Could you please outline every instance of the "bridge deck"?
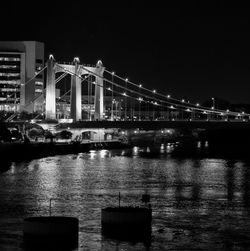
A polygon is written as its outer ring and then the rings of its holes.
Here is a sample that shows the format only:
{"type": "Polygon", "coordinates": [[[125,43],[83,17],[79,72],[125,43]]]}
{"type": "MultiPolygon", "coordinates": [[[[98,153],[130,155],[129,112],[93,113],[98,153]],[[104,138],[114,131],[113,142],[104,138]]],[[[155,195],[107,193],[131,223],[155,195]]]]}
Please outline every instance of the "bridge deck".
{"type": "Polygon", "coordinates": [[[199,128],[204,129],[230,129],[243,130],[247,129],[250,130],[250,122],[236,121],[80,121],[80,122],[69,124],[59,124],[57,128],[69,128],[67,127],[74,128],[112,128],[131,129],[140,128],[138,129],[150,130],[166,128],[185,129],[195,129],[199,128]]]}

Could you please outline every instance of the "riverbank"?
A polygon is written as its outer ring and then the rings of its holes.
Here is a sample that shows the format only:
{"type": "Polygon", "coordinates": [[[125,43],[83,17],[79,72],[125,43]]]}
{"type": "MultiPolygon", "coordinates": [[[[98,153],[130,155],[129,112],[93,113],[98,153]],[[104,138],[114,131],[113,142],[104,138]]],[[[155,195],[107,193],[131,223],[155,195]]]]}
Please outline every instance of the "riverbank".
{"type": "Polygon", "coordinates": [[[108,149],[116,149],[125,148],[129,146],[119,141],[101,141],[99,142],[86,142],[82,143],[78,142],[68,142],[70,143],[64,142],[35,142],[25,143],[21,142],[9,143],[0,143],[0,157],[2,161],[22,161],[40,158],[57,155],[70,154],[78,153],[83,152],[87,152],[91,150],[108,149]]]}

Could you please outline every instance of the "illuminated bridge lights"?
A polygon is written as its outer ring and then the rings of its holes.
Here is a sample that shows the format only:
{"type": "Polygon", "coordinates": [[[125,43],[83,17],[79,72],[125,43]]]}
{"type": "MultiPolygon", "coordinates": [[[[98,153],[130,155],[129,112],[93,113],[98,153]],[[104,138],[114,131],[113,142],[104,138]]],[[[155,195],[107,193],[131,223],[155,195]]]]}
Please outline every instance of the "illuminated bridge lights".
{"type": "MultiPolygon", "coordinates": [[[[185,98],[179,99],[171,98],[170,94],[164,95],[154,89],[148,89],[142,86],[142,84],[136,84],[126,78],[122,78],[115,74],[115,72],[109,72],[106,70],[112,77],[112,81],[102,76],[101,73],[97,73],[93,70],[85,68],[81,65],[81,70],[85,71],[85,73],[79,72],[77,74],[72,70],[72,66],[69,67],[55,63],[57,70],[59,66],[62,70],[57,72],[66,72],[72,76],[76,76],[85,81],[86,77],[80,77],[87,73],[88,76],[93,76],[99,79],[98,82],[89,81],[88,83],[94,84],[96,88],[100,88],[101,92],[104,89],[112,92],[111,104],[113,101],[113,93],[119,94],[117,96],[121,97],[125,96],[125,108],[119,107],[119,112],[116,107],[117,118],[123,120],[125,117],[130,119],[135,118],[141,119],[141,115],[145,120],[150,118],[150,113],[147,118],[145,114],[145,109],[148,109],[147,113],[152,112],[154,121],[169,118],[172,120],[174,115],[176,120],[181,119],[182,113],[180,112],[192,112],[191,115],[195,115],[193,119],[194,120],[201,118],[200,114],[216,115],[213,117],[219,120],[219,116],[223,116],[225,115],[233,117],[238,120],[240,119],[244,119],[245,116],[249,116],[249,114],[242,111],[233,112],[233,111],[217,109],[214,101],[212,107],[204,107],[198,103],[189,103],[189,100],[185,98]],[[126,82],[125,85],[113,82],[114,77],[126,82]],[[110,87],[105,86],[105,89],[101,80],[106,82],[110,87]],[[137,110],[135,109],[139,109],[139,116],[136,114],[137,110]],[[175,109],[174,113],[168,109],[175,109]],[[130,116],[127,116],[126,112],[130,112],[130,116]],[[140,103],[151,104],[147,106],[140,103]],[[164,115],[164,113],[169,113],[169,115],[164,115]],[[129,85],[133,85],[132,89],[129,85]],[[138,102],[132,103],[134,100],[138,102]],[[161,110],[156,107],[158,105],[161,110]],[[128,105],[131,101],[131,106],[128,105]],[[120,111],[123,110],[123,113],[120,111]]],[[[105,106],[101,99],[95,99],[95,102],[99,102],[98,108],[95,112],[95,117],[101,119],[106,112],[102,110],[105,106]]],[[[77,61],[80,59],[76,57],[73,61],[77,61]]],[[[50,105],[50,99],[45,102],[50,105]]],[[[221,120],[224,120],[224,117],[220,117],[221,120]]],[[[102,64],[100,61],[96,64],[102,64]]],[[[54,56],[50,55],[50,59],[54,56]]],[[[3,92],[6,89],[2,89],[3,92]]],[[[187,116],[191,117],[190,114],[187,116]]],[[[109,119],[108,115],[106,118],[109,119]]],[[[53,72],[52,68],[51,72],[53,72]]],[[[122,102],[122,100],[118,102],[122,102]]],[[[54,103],[53,108],[54,110],[54,103]]]]}

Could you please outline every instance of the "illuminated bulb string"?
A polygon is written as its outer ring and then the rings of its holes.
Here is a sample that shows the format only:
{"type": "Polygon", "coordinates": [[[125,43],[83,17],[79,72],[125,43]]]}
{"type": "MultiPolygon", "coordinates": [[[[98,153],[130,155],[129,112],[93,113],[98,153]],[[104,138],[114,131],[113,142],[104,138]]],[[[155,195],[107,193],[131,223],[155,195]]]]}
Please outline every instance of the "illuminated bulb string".
{"type": "MultiPolygon", "coordinates": [[[[188,108],[184,105],[177,104],[177,105],[173,103],[164,101],[163,102],[171,104],[171,106],[167,106],[160,104],[159,104],[156,102],[145,100],[140,97],[138,98],[129,95],[125,92],[120,92],[113,90],[109,87],[105,88],[106,87],[102,87],[109,91],[111,91],[115,93],[120,95],[137,101],[142,102],[153,105],[159,106],[165,108],[169,108],[173,110],[176,109],[181,110],[185,112],[192,112],[192,111],[185,108],[188,108]],[[173,106],[178,106],[178,108],[173,106]],[[182,108],[179,108],[180,107],[182,108]]],[[[200,113],[202,113],[206,112],[206,114],[212,111],[208,110],[206,111],[203,109],[194,108],[200,113]]],[[[110,83],[112,83],[118,87],[122,88],[123,89],[127,89],[119,85],[104,78],[104,80],[110,83]]],[[[78,77],[84,81],[86,78],[85,76],[85,79],[78,75],[73,72],[68,71],[70,72],[69,73],[78,77]]],[[[91,84],[96,85],[101,87],[100,85],[95,82],[91,82],[91,84]]],[[[145,96],[150,99],[151,99],[151,97],[146,95],[143,96],[145,96]]],[[[158,99],[161,104],[162,102],[162,100],[158,99]]],[[[133,92],[135,92],[128,89],[126,90],[133,92]]],[[[220,113],[216,111],[215,111],[214,113],[220,113]]],[[[69,92],[68,90],[67,94],[69,92]]],[[[222,115],[221,112],[220,115],[222,115]]],[[[137,93],[136,91],[135,93],[137,93]]]]}
{"type": "MultiPolygon", "coordinates": [[[[180,103],[187,104],[187,106],[185,107],[191,108],[197,110],[199,110],[195,107],[197,107],[197,105],[192,103],[185,102],[184,100],[181,100],[170,97],[170,95],[167,95],[167,97],[164,95],[151,90],[144,87],[140,84],[139,85],[132,82],[127,79],[121,77],[105,69],[106,72],[113,75],[113,76],[118,78],[119,79],[139,88],[146,91],[150,92],[150,93],[155,95],[155,94],[161,97],[169,99],[180,103]]],[[[214,109],[209,108],[204,106],[200,106],[199,104],[199,107],[205,109],[203,110],[209,111],[213,113],[225,113],[229,114],[229,113],[233,115],[238,114],[237,112],[227,112],[226,110],[214,109]]],[[[241,115],[249,116],[250,114],[243,114],[241,115]]],[[[175,105],[178,105],[174,103],[172,103],[175,105]]]]}
{"type": "MultiPolygon", "coordinates": [[[[189,108],[196,111],[201,112],[205,112],[222,115],[243,116],[250,116],[250,114],[240,114],[236,112],[232,112],[230,111],[228,112],[224,110],[212,109],[214,110],[207,108],[202,108],[202,106],[197,107],[196,105],[192,105],[195,107],[190,106],[190,104],[188,105],[184,105],[185,102],[178,101],[182,104],[178,104],[168,101],[157,98],[153,98],[153,99],[158,101],[161,103],[165,103],[174,106],[178,107],[179,109],[183,108],[187,109],[189,108]]],[[[145,97],[152,100],[152,96],[149,96],[145,94],[143,94],[120,85],[105,78],[96,73],[91,71],[85,67],[81,65],[82,69],[93,75],[101,78],[105,81],[117,87],[135,94],[138,94],[141,98],[141,96],[145,97]]],[[[66,70],[62,67],[59,64],[58,67],[60,67],[64,69],[64,70],[72,75],[75,75],[80,78],[83,79],[82,77],[78,75],[73,72],[66,70]]],[[[127,80],[127,83],[128,82],[138,87],[138,88],[142,88],[138,86],[127,80]]],[[[98,83],[91,83],[101,87],[103,86],[96,84],[98,83]]],[[[117,93],[125,97],[124,93],[117,93]]],[[[126,81],[126,80],[118,76],[118,79],[119,78],[125,81],[126,81]]],[[[147,89],[148,88],[143,88],[144,89],[151,92],[151,93],[153,92],[147,89]]],[[[160,96],[166,97],[161,94],[157,94],[160,96]]],[[[118,75],[113,74],[113,76],[117,76],[118,75]]],[[[131,96],[129,96],[125,93],[127,97],[129,97],[131,96]]],[[[135,99],[138,100],[137,98],[131,97],[135,99]]],[[[107,89],[111,91],[111,88],[107,89]]],[[[173,109],[171,106],[169,107],[173,109]]],[[[178,108],[173,107],[176,109],[178,108]]]]}
{"type": "MultiPolygon", "coordinates": [[[[105,81],[117,87],[135,94],[145,97],[149,99],[152,99],[152,97],[145,94],[142,94],[136,91],[122,86],[105,78],[89,70],[82,66],[82,68],[93,75],[94,75],[101,78],[105,81]]],[[[161,103],[165,103],[170,105],[174,105],[180,107],[188,108],[190,106],[186,106],[181,104],[176,104],[168,101],[162,100],[158,98],[154,98],[154,100],[156,100],[160,102],[161,103]]],[[[60,67],[64,69],[64,71],[68,72],[69,74],[74,75],[82,79],[82,77],[73,72],[70,71],[65,69],[59,65],[57,66],[60,67]]],[[[119,94],[123,96],[132,98],[136,100],[138,100],[138,99],[128,95],[124,91],[123,93],[117,92],[119,94]]],[[[204,109],[196,108],[196,107],[192,109],[194,109],[198,111],[204,111],[204,109]]],[[[100,87],[102,87],[102,86],[94,82],[91,83],[94,84],[100,87]]],[[[107,90],[112,91],[111,88],[106,88],[107,90]]],[[[212,112],[215,113],[219,113],[221,112],[215,111],[212,112]]],[[[152,102],[149,101],[147,102],[152,104],[152,102]]],[[[211,110],[207,110],[208,112],[211,110]]],[[[176,107],[175,109],[177,109],[176,107]]]]}
{"type": "MultiPolygon", "coordinates": [[[[153,99],[159,101],[160,103],[164,103],[177,106],[179,107],[190,108],[197,111],[204,111],[217,114],[220,114],[223,110],[214,110],[203,108],[203,110],[200,106],[198,109],[195,105],[195,107],[190,107],[190,105],[186,106],[182,104],[178,104],[168,101],[157,98],[153,98],[153,99]]],[[[132,90],[128,88],[122,86],[101,76],[93,72],[82,66],[81,66],[82,68],[92,74],[101,78],[105,81],[115,86],[130,92],[133,93],[140,95],[138,96],[143,96],[147,98],[152,99],[152,98],[152,97],[134,90],[132,90]]],[[[129,79],[124,79],[118,76],[121,79],[125,81],[126,82],[131,83],[133,83],[127,80],[129,79]]],[[[232,112],[229,114],[234,115],[236,114],[232,112]]],[[[110,73],[114,76],[117,76],[117,75],[110,73]]],[[[140,87],[138,86],[134,84],[135,86],[140,87]]],[[[153,92],[151,91],[150,91],[151,93],[153,92]]],[[[78,74],[77,76],[79,77],[78,74]]],[[[144,89],[146,89],[145,87],[144,89]]],[[[123,95],[124,97],[124,94],[123,95]]]]}
{"type": "MultiPolygon", "coordinates": [[[[132,93],[138,94],[139,96],[143,96],[147,98],[156,100],[160,102],[160,103],[164,103],[176,106],[177,107],[182,107],[187,109],[191,109],[194,111],[202,112],[206,112],[216,114],[223,115],[242,116],[249,116],[250,114],[246,114],[246,113],[239,115],[239,113],[235,112],[225,111],[227,110],[210,109],[205,107],[203,108],[199,105],[200,106],[194,105],[193,106],[187,105],[183,105],[187,102],[180,101],[179,100],[180,104],[178,104],[168,101],[157,98],[143,94],[139,92],[122,86],[104,78],[103,79],[109,83],[111,83],[116,86],[123,89],[128,91],[132,93]]],[[[127,82],[129,82],[129,81],[125,79],[125,80],[119,77],[121,79],[127,82]]],[[[150,92],[155,94],[156,92],[153,91],[153,92],[149,90],[150,92]]],[[[167,98],[164,96],[159,94],[159,95],[165,97],[163,98],[167,98]]],[[[136,86],[139,88],[139,87],[141,88],[140,86],[136,86]]],[[[112,75],[116,76],[115,74],[112,75]]],[[[99,77],[101,77],[100,75],[99,77]]],[[[176,107],[175,109],[177,109],[176,107]]]]}
{"type": "MultiPolygon", "coordinates": [[[[228,112],[223,110],[219,110],[203,109],[199,106],[199,108],[195,107],[186,106],[181,104],[176,104],[168,101],[162,100],[158,98],[153,98],[161,103],[165,103],[173,105],[179,107],[190,108],[197,111],[202,111],[204,114],[204,112],[213,113],[221,115],[225,115],[240,116],[240,115],[239,113],[235,112],[228,112]]],[[[145,94],[142,94],[136,91],[126,88],[99,75],[89,70],[82,66],[82,68],[93,75],[97,76],[101,78],[105,81],[114,85],[120,88],[128,91],[134,93],[138,94],[147,98],[152,99],[152,97],[145,94]]],[[[249,116],[249,114],[244,114],[244,117],[245,116],[249,116]]],[[[70,73],[74,75],[76,73],[71,72],[70,73]]],[[[124,96],[124,94],[118,93],[124,96]]],[[[77,76],[81,78],[80,76],[76,75],[77,76]]],[[[125,79],[120,78],[123,80],[125,79]]],[[[170,108],[174,109],[171,107],[170,107],[170,108]]],[[[100,84],[99,86],[101,87],[100,84]]],[[[243,116],[243,114],[241,115],[242,116],[243,116]]],[[[95,82],[94,84],[96,84],[95,82]]],[[[175,109],[177,109],[176,107],[175,109]]]]}
{"type": "MultiPolygon", "coordinates": [[[[192,112],[192,110],[188,109],[190,108],[184,109],[184,107],[180,108],[178,106],[178,108],[173,105],[169,106],[164,106],[166,105],[159,104],[156,102],[146,100],[138,98],[133,97],[128,95],[124,93],[121,93],[117,91],[113,91],[113,92],[123,96],[126,96],[128,98],[132,98],[130,99],[136,100],[140,102],[142,102],[153,105],[158,106],[163,108],[167,108],[173,110],[178,110],[176,109],[186,112],[192,112]]],[[[203,109],[204,110],[196,111],[200,114],[208,114],[212,112],[210,110],[206,111],[203,109]]],[[[223,114],[216,112],[217,114],[222,116],[229,115],[227,114],[223,114]]],[[[111,88],[105,88],[106,90],[111,91],[112,91],[111,88]]]]}

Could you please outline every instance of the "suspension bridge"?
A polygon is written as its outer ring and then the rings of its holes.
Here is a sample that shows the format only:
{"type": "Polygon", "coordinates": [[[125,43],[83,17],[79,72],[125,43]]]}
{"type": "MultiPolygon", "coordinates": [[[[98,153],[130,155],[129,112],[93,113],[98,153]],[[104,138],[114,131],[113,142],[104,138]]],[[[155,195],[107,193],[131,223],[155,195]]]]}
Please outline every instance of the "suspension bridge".
{"type": "MultiPolygon", "coordinates": [[[[75,57],[72,63],[58,63],[51,54],[46,64],[42,70],[38,72],[34,77],[44,71],[46,71],[47,77],[46,89],[44,89],[44,93],[36,97],[22,107],[21,110],[25,110],[37,100],[41,95],[45,96],[45,104],[44,108],[45,120],[58,120],[57,112],[56,83],[58,86],[63,78],[70,74],[70,89],[60,96],[61,101],[66,95],[70,95],[70,118],[74,123],[91,128],[106,128],[110,127],[129,128],[146,128],[153,129],[171,127],[205,128],[209,127],[231,127],[235,128],[241,126],[248,127],[250,115],[249,113],[219,109],[214,106],[210,107],[205,107],[197,103],[191,103],[187,100],[175,98],[168,94],[164,94],[145,87],[140,83],[136,83],[131,81],[127,78],[122,77],[107,69],[103,65],[100,59],[94,66],[81,64],[79,58],[75,57]],[[88,108],[85,112],[89,114],[88,118],[83,119],[82,115],[84,111],[82,97],[82,88],[85,83],[91,86],[91,94],[88,87],[88,108]],[[105,102],[107,95],[109,102],[105,102]]],[[[12,122],[16,117],[19,112],[16,112],[6,119],[6,122],[12,122]]],[[[29,79],[24,85],[31,84],[33,79],[29,79]]]]}

